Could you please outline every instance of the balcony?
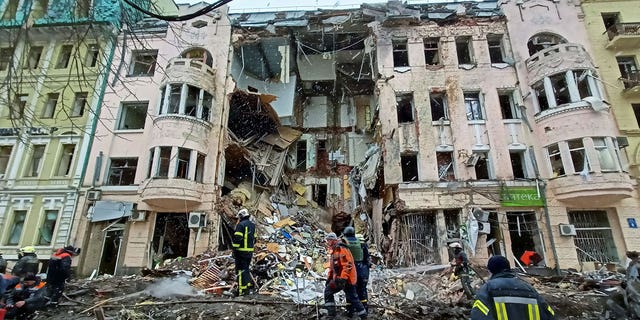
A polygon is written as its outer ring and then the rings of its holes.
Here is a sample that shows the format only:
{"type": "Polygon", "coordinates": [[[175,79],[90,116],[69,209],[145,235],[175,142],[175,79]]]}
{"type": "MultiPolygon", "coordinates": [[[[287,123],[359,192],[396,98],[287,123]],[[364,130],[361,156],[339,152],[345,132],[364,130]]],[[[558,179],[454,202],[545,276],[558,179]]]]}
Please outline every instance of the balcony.
{"type": "Polygon", "coordinates": [[[606,46],[607,49],[618,50],[630,49],[635,48],[640,48],[640,21],[635,23],[622,23],[616,24],[610,27],[607,31],[609,42],[606,46]]]}
{"type": "Polygon", "coordinates": [[[595,69],[595,68],[590,56],[582,45],[573,43],[563,43],[545,49],[538,52],[525,61],[528,73],[529,84],[532,84],[547,76],[569,70],[584,69],[595,69]]]}
{"type": "Polygon", "coordinates": [[[586,178],[578,174],[559,177],[549,180],[548,187],[555,195],[557,200],[579,204],[588,203],[592,205],[607,205],[613,203],[622,199],[631,197],[633,193],[634,185],[632,181],[626,173],[622,172],[605,172],[601,173],[593,174],[586,178]]]}
{"type": "Polygon", "coordinates": [[[624,76],[618,79],[622,82],[624,86],[623,95],[630,97],[640,97],[640,71],[633,71],[624,76]]]}
{"type": "Polygon", "coordinates": [[[211,67],[199,59],[183,58],[180,57],[171,59],[166,67],[165,76],[162,83],[171,82],[190,83],[202,88],[212,93],[215,92],[215,70],[211,67]]]}
{"type": "Polygon", "coordinates": [[[212,125],[207,121],[190,116],[175,114],[165,114],[157,116],[153,120],[153,135],[151,143],[153,146],[158,145],[184,145],[196,150],[206,150],[206,142],[209,141],[212,125]]]}
{"type": "Polygon", "coordinates": [[[137,189],[142,201],[152,206],[156,206],[165,210],[182,212],[186,209],[190,209],[201,204],[204,188],[204,184],[191,180],[176,178],[152,178],[147,180],[137,189]]]}

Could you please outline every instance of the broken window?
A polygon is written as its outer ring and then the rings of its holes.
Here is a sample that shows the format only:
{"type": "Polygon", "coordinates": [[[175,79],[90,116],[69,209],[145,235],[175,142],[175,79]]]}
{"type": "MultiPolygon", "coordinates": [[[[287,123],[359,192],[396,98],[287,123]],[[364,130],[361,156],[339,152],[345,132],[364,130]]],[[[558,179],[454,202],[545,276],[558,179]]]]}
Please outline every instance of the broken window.
{"type": "Polygon", "coordinates": [[[598,155],[599,163],[600,161],[600,166],[602,171],[617,171],[616,159],[613,150],[608,147],[606,142],[607,138],[603,137],[594,137],[593,139],[594,147],[598,155]]]}
{"type": "Polygon", "coordinates": [[[626,90],[640,84],[640,75],[634,56],[620,56],[616,57],[621,76],[621,78],[626,90]]]}
{"type": "Polygon", "coordinates": [[[45,210],[43,220],[40,228],[39,229],[39,238],[38,245],[47,245],[51,244],[53,237],[57,220],[58,214],[58,210],[45,210]]]}
{"type": "Polygon", "coordinates": [[[530,57],[538,52],[551,47],[560,44],[568,42],[563,38],[558,35],[550,33],[541,33],[535,35],[530,38],[527,44],[530,57]]]}
{"type": "Polygon", "coordinates": [[[448,115],[448,110],[446,102],[446,94],[443,92],[435,93],[431,92],[430,95],[430,102],[432,121],[449,120],[448,115]]]}
{"type": "Polygon", "coordinates": [[[640,128],[640,104],[631,104],[631,106],[633,110],[636,120],[636,122],[640,128]]]}
{"type": "Polygon", "coordinates": [[[204,91],[202,106],[202,112],[201,119],[206,121],[210,121],[211,111],[211,110],[213,103],[213,96],[206,91],[204,91]]]}
{"type": "Polygon", "coordinates": [[[550,76],[549,78],[553,87],[554,95],[556,102],[556,106],[560,106],[567,103],[571,103],[571,99],[565,73],[560,73],[550,76]]]}
{"type": "Polygon", "coordinates": [[[393,52],[393,57],[394,67],[405,67],[409,66],[408,54],[407,43],[407,39],[392,40],[393,52]]]}
{"type": "Polygon", "coordinates": [[[178,257],[187,257],[189,250],[190,239],[189,238],[191,233],[188,227],[188,214],[183,213],[157,213],[153,233],[153,238],[151,248],[153,257],[160,257],[160,261],[167,259],[174,259],[178,257]]]}
{"type": "Polygon", "coordinates": [[[466,110],[467,120],[483,120],[483,114],[482,107],[480,101],[480,92],[464,92],[464,99],[466,110]]]}
{"type": "Polygon", "coordinates": [[[135,130],[144,129],[147,113],[148,106],[148,102],[123,102],[120,113],[120,117],[116,130],[135,130]]]}
{"type": "Polygon", "coordinates": [[[447,241],[460,241],[460,209],[449,209],[444,211],[444,215],[445,223],[447,234],[447,241]]]}
{"type": "Polygon", "coordinates": [[[418,181],[418,163],[417,154],[402,154],[401,157],[401,162],[402,174],[403,182],[418,181]]]}
{"type": "Polygon", "coordinates": [[[498,96],[502,114],[502,119],[519,119],[519,111],[517,106],[514,100],[514,90],[508,91],[498,91],[498,96]]]}
{"type": "Polygon", "coordinates": [[[26,219],[27,211],[25,210],[13,210],[13,219],[8,239],[6,245],[18,245],[23,231],[24,225],[26,219]]]}
{"type": "Polygon", "coordinates": [[[108,171],[108,177],[106,185],[117,186],[126,186],[135,184],[135,177],[137,169],[138,158],[110,158],[110,165],[108,171]]]}
{"type": "Polygon", "coordinates": [[[487,34],[487,39],[489,50],[490,59],[491,63],[505,63],[505,57],[503,39],[503,34],[487,34]]]}
{"type": "Polygon", "coordinates": [[[211,55],[207,50],[200,48],[195,48],[187,51],[182,54],[182,57],[191,59],[193,61],[198,61],[209,66],[212,66],[213,62],[212,56],[211,55]]]}
{"type": "Polygon", "coordinates": [[[197,156],[195,172],[195,181],[201,183],[203,182],[205,165],[206,155],[198,152],[197,156]]]}
{"type": "Polygon", "coordinates": [[[34,3],[31,13],[31,17],[35,20],[35,19],[39,19],[44,17],[47,15],[49,3],[49,0],[35,0],[34,3]]]}
{"type": "Polygon", "coordinates": [[[582,139],[576,139],[567,141],[569,149],[571,161],[573,162],[574,172],[588,172],[591,170],[587,155],[585,151],[584,145],[582,139]]]}
{"type": "Polygon", "coordinates": [[[27,101],[28,99],[28,95],[26,94],[19,94],[17,95],[16,95],[12,105],[10,117],[12,118],[10,119],[21,119],[24,115],[25,110],[27,101]]]}
{"type": "Polygon", "coordinates": [[[545,87],[544,86],[544,82],[541,80],[533,85],[532,88],[533,89],[541,112],[550,108],[546,93],[545,87]]]}
{"type": "Polygon", "coordinates": [[[88,92],[79,92],[74,95],[75,96],[73,104],[73,108],[70,116],[73,117],[79,117],[83,116],[85,107],[87,103],[88,92]]]}
{"type": "Polygon", "coordinates": [[[147,50],[141,51],[137,50],[132,52],[132,56],[128,76],[152,76],[154,75],[158,52],[157,50],[147,50]]]}
{"type": "Polygon", "coordinates": [[[150,151],[150,156],[149,154],[147,173],[147,178],[151,178],[152,176],[152,171],[154,160],[155,148],[151,148],[150,151]]]}
{"type": "Polygon", "coordinates": [[[176,169],[176,177],[178,178],[189,179],[189,166],[190,162],[191,150],[186,148],[178,148],[178,153],[176,169]]]}
{"type": "Polygon", "coordinates": [[[458,37],[455,39],[456,43],[457,56],[458,60],[458,64],[473,64],[472,38],[468,36],[463,37],[458,37]]]}
{"type": "Polygon", "coordinates": [[[397,263],[402,266],[408,266],[434,264],[439,264],[440,260],[436,219],[437,215],[435,211],[427,211],[416,214],[409,214],[401,216],[401,224],[398,229],[398,234],[394,239],[399,242],[398,247],[407,254],[401,254],[398,252],[397,256],[402,258],[397,263]]]}
{"type": "Polygon", "coordinates": [[[476,178],[478,180],[485,180],[490,179],[490,170],[488,157],[488,153],[483,152],[479,152],[473,154],[477,159],[474,166],[476,178]]]}
{"type": "Polygon", "coordinates": [[[13,59],[14,49],[15,48],[10,47],[0,48],[0,71],[4,71],[8,69],[11,65],[13,59]]]}
{"type": "Polygon", "coordinates": [[[327,185],[325,184],[316,184],[312,185],[312,200],[316,202],[319,206],[324,207],[328,206],[327,205],[327,185]]]}
{"type": "Polygon", "coordinates": [[[455,181],[456,179],[454,169],[453,152],[436,152],[436,157],[438,165],[438,176],[440,181],[455,181]]]}
{"type": "Polygon", "coordinates": [[[0,146],[0,179],[4,179],[7,172],[9,162],[12,152],[13,146],[0,146]]]}
{"type": "Polygon", "coordinates": [[[426,38],[422,41],[424,41],[424,47],[425,61],[427,65],[436,65],[440,64],[439,49],[439,38],[426,38]]]}
{"type": "Polygon", "coordinates": [[[75,144],[63,144],[62,147],[62,155],[61,155],[56,176],[68,176],[70,172],[72,167],[75,150],[75,144]]]}
{"type": "Polygon", "coordinates": [[[606,34],[607,33],[610,40],[618,34],[616,25],[620,22],[619,18],[620,14],[619,12],[614,12],[616,13],[601,13],[602,18],[605,29],[606,34]]]}
{"type": "Polygon", "coordinates": [[[510,151],[510,156],[513,178],[518,179],[523,179],[527,178],[526,171],[526,161],[525,152],[521,151],[510,151]]]}
{"type": "Polygon", "coordinates": [[[579,261],[586,262],[596,261],[602,263],[619,261],[611,226],[609,221],[607,211],[593,210],[595,211],[568,211],[569,222],[575,226],[576,234],[573,238],[579,261]]]}
{"type": "Polygon", "coordinates": [[[29,50],[29,55],[28,53],[27,61],[23,67],[25,69],[37,69],[39,65],[39,61],[40,61],[43,50],[43,46],[31,46],[29,50]]]}
{"type": "Polygon", "coordinates": [[[588,70],[575,70],[571,72],[573,72],[574,80],[579,92],[580,98],[582,99],[586,97],[593,96],[592,88],[590,86],[588,77],[590,77],[588,70]]]}
{"type": "Polygon", "coordinates": [[[66,69],[68,66],[71,59],[71,57],[73,50],[73,45],[65,45],[61,46],[55,68],[58,69],[66,69]]]}
{"type": "Polygon", "coordinates": [[[168,177],[169,173],[169,168],[171,157],[171,147],[160,147],[159,160],[157,172],[156,176],[159,177],[168,177]]]}
{"type": "Polygon", "coordinates": [[[75,12],[75,16],[78,18],[85,18],[89,17],[90,10],[91,6],[91,0],[77,0],[76,5],[75,12]]]}
{"type": "Polygon", "coordinates": [[[94,67],[97,65],[99,54],[99,46],[96,44],[91,44],[89,45],[88,45],[86,54],[85,59],[85,66],[90,67],[94,67]]]}
{"type": "Polygon", "coordinates": [[[41,170],[42,165],[45,153],[45,145],[32,145],[32,151],[31,160],[29,164],[26,169],[24,177],[38,177],[41,170]]]}
{"type": "Polygon", "coordinates": [[[307,141],[305,140],[299,140],[301,141],[297,141],[296,148],[296,169],[301,170],[306,170],[307,145],[307,141]]]}
{"type": "Polygon", "coordinates": [[[200,92],[200,89],[196,87],[189,85],[187,85],[187,94],[185,108],[185,115],[195,117],[197,112],[198,101],[200,92]]]}
{"type": "Polygon", "coordinates": [[[167,114],[178,114],[179,112],[179,108],[181,96],[181,91],[182,85],[180,84],[171,84],[169,85],[170,89],[168,105],[167,114]]]}
{"type": "Polygon", "coordinates": [[[414,121],[413,107],[413,93],[407,93],[405,94],[400,94],[396,95],[397,111],[398,123],[405,123],[414,121]]]}
{"type": "Polygon", "coordinates": [[[506,212],[509,233],[511,240],[511,250],[515,257],[521,257],[525,251],[533,251],[542,254],[546,251],[543,248],[542,240],[537,220],[536,213],[532,211],[527,212],[506,212]]]}
{"type": "Polygon", "coordinates": [[[554,144],[547,147],[547,152],[549,156],[549,160],[552,172],[552,177],[565,176],[565,171],[560,151],[558,144],[554,144]]]}
{"type": "Polygon", "coordinates": [[[5,5],[5,10],[2,16],[2,21],[7,21],[16,19],[16,16],[19,4],[19,0],[8,0],[6,7],[5,5]]]}

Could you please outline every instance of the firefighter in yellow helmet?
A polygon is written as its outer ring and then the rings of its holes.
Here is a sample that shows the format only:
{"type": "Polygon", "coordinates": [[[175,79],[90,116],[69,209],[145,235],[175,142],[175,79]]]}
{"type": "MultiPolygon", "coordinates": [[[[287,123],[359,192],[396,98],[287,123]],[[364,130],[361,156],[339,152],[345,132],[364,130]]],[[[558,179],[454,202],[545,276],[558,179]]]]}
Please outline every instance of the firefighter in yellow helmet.
{"type": "Polygon", "coordinates": [[[12,274],[21,278],[21,279],[25,277],[28,273],[38,274],[39,270],[39,260],[37,256],[35,248],[32,246],[26,246],[17,250],[19,259],[15,266],[14,266],[12,270],[12,274]]]}

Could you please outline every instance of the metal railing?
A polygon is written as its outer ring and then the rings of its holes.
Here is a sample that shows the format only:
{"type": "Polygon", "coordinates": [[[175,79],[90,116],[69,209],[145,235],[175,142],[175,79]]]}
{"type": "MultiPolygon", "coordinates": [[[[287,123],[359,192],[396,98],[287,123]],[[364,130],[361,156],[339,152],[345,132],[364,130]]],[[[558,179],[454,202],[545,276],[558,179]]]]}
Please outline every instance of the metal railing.
{"type": "Polygon", "coordinates": [[[637,86],[640,86],[640,71],[632,71],[630,72],[629,72],[625,75],[619,78],[623,83],[626,90],[637,86]]]}
{"type": "Polygon", "coordinates": [[[616,36],[625,35],[640,36],[640,22],[635,23],[619,23],[612,26],[607,29],[607,33],[609,40],[613,40],[616,36]]]}

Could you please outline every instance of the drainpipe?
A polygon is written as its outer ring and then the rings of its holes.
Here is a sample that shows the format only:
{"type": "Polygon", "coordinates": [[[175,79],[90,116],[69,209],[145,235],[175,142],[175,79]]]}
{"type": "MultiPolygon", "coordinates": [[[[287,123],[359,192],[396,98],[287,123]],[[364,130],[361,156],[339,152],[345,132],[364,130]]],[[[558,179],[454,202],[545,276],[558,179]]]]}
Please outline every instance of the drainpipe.
{"type": "Polygon", "coordinates": [[[554,238],[552,231],[551,223],[549,213],[547,202],[546,193],[546,183],[544,180],[540,180],[536,179],[536,184],[540,187],[540,191],[543,202],[544,214],[546,222],[547,230],[549,235],[550,243],[555,262],[555,266],[554,268],[557,275],[561,275],[561,271],[559,265],[559,260],[554,238]]]}
{"type": "MultiPolygon", "coordinates": [[[[100,113],[101,107],[104,97],[110,71],[109,67],[112,63],[114,57],[116,36],[112,32],[111,37],[108,43],[109,48],[109,56],[106,62],[104,74],[102,82],[100,86],[100,92],[97,103],[95,104],[97,107],[94,113],[91,126],[91,132],[89,136],[88,148],[82,163],[82,172],[77,186],[76,187],[76,192],[79,196],[81,188],[83,184],[87,169],[91,148],[95,135],[96,128],[100,113]]],[[[79,201],[76,201],[73,208],[73,213],[71,223],[72,227],[77,214],[78,204],[79,201]]],[[[71,236],[71,232],[69,232],[65,241],[67,245],[71,236]]]]}

